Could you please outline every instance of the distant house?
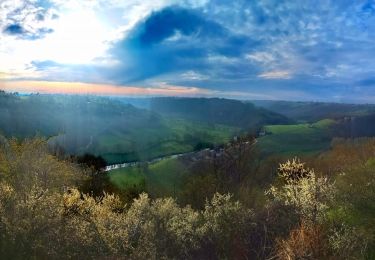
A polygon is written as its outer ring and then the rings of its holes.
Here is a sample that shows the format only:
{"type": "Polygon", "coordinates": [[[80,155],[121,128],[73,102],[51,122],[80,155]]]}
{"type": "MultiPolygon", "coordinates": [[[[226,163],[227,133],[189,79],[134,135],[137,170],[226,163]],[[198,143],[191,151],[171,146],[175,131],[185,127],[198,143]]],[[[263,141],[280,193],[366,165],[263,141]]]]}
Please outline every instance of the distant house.
{"type": "Polygon", "coordinates": [[[261,129],[258,133],[258,136],[265,136],[266,134],[266,133],[265,129],[261,129]]]}

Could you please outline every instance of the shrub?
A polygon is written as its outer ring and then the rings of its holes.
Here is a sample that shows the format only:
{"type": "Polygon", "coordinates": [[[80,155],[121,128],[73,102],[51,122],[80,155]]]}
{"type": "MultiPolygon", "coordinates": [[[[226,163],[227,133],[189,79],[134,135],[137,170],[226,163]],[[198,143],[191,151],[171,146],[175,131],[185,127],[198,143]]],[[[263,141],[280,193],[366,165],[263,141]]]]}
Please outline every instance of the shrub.
{"type": "Polygon", "coordinates": [[[292,162],[288,161],[287,163],[280,165],[279,171],[279,175],[281,178],[286,180],[285,184],[280,187],[271,186],[271,187],[267,192],[274,200],[288,206],[292,206],[300,216],[302,222],[311,223],[315,223],[323,220],[326,214],[330,204],[333,200],[335,192],[335,187],[333,183],[330,183],[326,177],[317,177],[313,170],[306,170],[303,164],[298,161],[300,160],[293,160],[292,162]]]}

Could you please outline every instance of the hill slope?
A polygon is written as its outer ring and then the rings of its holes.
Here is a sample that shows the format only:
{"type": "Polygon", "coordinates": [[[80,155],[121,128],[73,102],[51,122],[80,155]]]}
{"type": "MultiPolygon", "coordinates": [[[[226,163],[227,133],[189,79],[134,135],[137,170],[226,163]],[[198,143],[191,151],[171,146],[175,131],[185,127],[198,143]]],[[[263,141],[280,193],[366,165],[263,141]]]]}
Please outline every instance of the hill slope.
{"type": "Polygon", "coordinates": [[[252,104],[236,100],[213,98],[154,98],[150,100],[150,110],[166,115],[184,118],[186,119],[227,125],[239,127],[246,129],[253,129],[266,124],[284,124],[291,123],[291,120],[284,116],[274,112],[269,111],[263,108],[256,107],[252,104]]]}
{"type": "Polygon", "coordinates": [[[328,118],[333,119],[338,119],[347,116],[358,116],[370,114],[375,112],[375,105],[348,104],[334,103],[310,102],[302,102],[280,101],[250,101],[255,105],[281,114],[285,116],[298,121],[302,121],[315,122],[324,119],[328,118]]]}
{"type": "Polygon", "coordinates": [[[20,138],[31,137],[37,134],[50,137],[50,143],[59,146],[69,153],[76,154],[90,153],[103,156],[110,163],[138,160],[144,160],[169,154],[187,152],[191,151],[197,148],[227,142],[238,130],[237,128],[215,124],[208,124],[204,122],[192,122],[182,119],[174,119],[166,118],[158,114],[110,99],[97,97],[77,96],[41,95],[19,96],[0,92],[0,132],[7,136],[14,136],[20,138]]]}

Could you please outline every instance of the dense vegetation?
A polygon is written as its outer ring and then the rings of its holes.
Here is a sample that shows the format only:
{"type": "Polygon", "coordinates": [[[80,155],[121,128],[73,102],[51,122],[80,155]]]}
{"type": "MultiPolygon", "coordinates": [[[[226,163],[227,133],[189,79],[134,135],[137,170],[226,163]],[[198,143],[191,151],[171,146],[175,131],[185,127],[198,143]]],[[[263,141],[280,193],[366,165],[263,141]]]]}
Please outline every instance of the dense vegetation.
{"type": "MultiPolygon", "coordinates": [[[[75,163],[60,159],[50,154],[47,143],[41,139],[19,141],[2,139],[0,151],[0,255],[5,258],[121,258],[144,259],[177,258],[200,259],[214,258],[261,259],[274,257],[281,259],[326,259],[330,258],[351,259],[370,259],[374,256],[375,198],[375,139],[335,140],[331,149],[320,158],[310,160],[309,164],[316,166],[316,172],[297,160],[288,161],[277,168],[277,177],[265,188],[263,204],[250,209],[239,195],[238,200],[229,195],[222,195],[213,190],[201,209],[177,204],[174,198],[153,199],[144,193],[127,205],[117,194],[107,194],[97,197],[82,193],[81,188],[90,177],[90,169],[78,167],[75,163]]],[[[257,199],[248,194],[246,200],[257,199]]]]}

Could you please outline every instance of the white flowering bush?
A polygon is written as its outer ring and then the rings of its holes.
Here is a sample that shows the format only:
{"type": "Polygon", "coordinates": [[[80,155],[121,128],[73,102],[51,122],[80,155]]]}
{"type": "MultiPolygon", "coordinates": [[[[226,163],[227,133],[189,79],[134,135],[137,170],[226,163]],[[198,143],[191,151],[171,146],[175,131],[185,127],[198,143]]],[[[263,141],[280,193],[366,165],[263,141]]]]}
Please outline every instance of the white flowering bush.
{"type": "Polygon", "coordinates": [[[288,206],[293,206],[300,216],[302,221],[311,223],[322,221],[331,202],[333,201],[335,193],[335,186],[325,177],[317,177],[314,171],[309,169],[305,169],[304,165],[299,160],[295,159],[279,166],[279,176],[283,179],[285,179],[285,183],[280,187],[272,186],[266,193],[272,197],[276,201],[288,206]]]}

